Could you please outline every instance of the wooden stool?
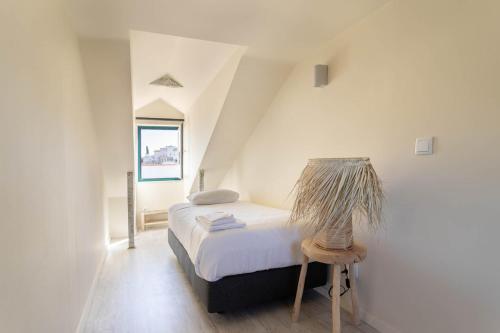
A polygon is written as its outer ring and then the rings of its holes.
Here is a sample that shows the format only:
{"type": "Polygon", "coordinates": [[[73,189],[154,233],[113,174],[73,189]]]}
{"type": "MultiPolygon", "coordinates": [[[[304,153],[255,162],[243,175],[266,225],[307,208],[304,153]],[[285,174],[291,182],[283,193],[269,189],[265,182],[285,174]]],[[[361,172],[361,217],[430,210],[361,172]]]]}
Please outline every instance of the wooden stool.
{"type": "Polygon", "coordinates": [[[308,264],[310,260],[333,265],[332,317],[333,333],[341,333],[340,312],[340,284],[342,265],[348,265],[349,269],[350,291],[351,295],[353,324],[359,325],[360,321],[358,309],[358,296],[355,276],[354,271],[354,264],[360,262],[366,258],[367,252],[366,248],[356,244],[350,250],[328,250],[322,249],[313,244],[312,239],[307,239],[302,242],[301,247],[304,256],[299,279],[294,307],[292,317],[292,321],[296,322],[299,316],[301,303],[307,271],[308,264]]]}

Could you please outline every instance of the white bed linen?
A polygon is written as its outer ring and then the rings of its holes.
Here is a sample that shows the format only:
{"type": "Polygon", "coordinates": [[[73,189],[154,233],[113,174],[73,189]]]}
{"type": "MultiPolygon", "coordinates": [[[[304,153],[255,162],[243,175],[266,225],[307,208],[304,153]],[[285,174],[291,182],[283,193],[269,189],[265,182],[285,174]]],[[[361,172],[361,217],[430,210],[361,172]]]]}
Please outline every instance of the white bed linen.
{"type": "Polygon", "coordinates": [[[251,203],[238,201],[233,203],[199,206],[188,203],[176,204],[169,209],[169,227],[185,248],[194,266],[198,276],[208,281],[215,281],[225,276],[233,275],[289,266],[299,264],[301,260],[300,247],[302,236],[297,226],[288,226],[287,222],[289,215],[288,211],[272,208],[251,203]],[[246,228],[209,232],[195,221],[196,216],[215,212],[222,211],[234,215],[237,220],[246,223],[246,228]]]}

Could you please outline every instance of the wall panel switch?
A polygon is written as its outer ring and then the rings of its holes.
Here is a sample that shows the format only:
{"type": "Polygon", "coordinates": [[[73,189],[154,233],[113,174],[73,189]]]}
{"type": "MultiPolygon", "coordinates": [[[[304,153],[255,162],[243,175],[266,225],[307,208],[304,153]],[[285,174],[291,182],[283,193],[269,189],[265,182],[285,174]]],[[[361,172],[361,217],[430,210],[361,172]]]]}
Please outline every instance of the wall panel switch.
{"type": "Polygon", "coordinates": [[[418,155],[429,155],[433,154],[433,137],[428,137],[426,138],[418,138],[416,139],[415,148],[415,154],[418,155]]]}

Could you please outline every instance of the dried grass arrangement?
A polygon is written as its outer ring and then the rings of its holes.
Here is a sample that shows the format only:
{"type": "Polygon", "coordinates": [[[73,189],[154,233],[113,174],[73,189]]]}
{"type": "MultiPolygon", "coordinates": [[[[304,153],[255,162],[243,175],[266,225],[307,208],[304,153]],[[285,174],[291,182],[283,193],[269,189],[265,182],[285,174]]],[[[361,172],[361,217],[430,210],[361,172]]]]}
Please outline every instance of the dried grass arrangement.
{"type": "Polygon", "coordinates": [[[353,212],[357,210],[366,216],[369,226],[375,228],[380,224],[383,196],[381,183],[370,162],[369,158],[322,158],[318,159],[310,159],[294,188],[297,194],[289,222],[303,224],[313,236],[315,244],[325,249],[347,249],[351,247],[353,242],[352,229],[352,220],[353,212]]]}

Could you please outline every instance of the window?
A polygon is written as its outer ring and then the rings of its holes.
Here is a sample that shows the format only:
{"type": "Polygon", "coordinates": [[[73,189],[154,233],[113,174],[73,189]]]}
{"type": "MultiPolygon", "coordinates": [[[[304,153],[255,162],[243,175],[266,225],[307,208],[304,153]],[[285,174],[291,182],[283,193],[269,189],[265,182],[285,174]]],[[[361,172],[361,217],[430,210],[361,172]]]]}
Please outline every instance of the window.
{"type": "Polygon", "coordinates": [[[182,180],[182,125],[171,125],[167,126],[138,126],[138,181],[155,181],[178,180],[182,180]]]}

